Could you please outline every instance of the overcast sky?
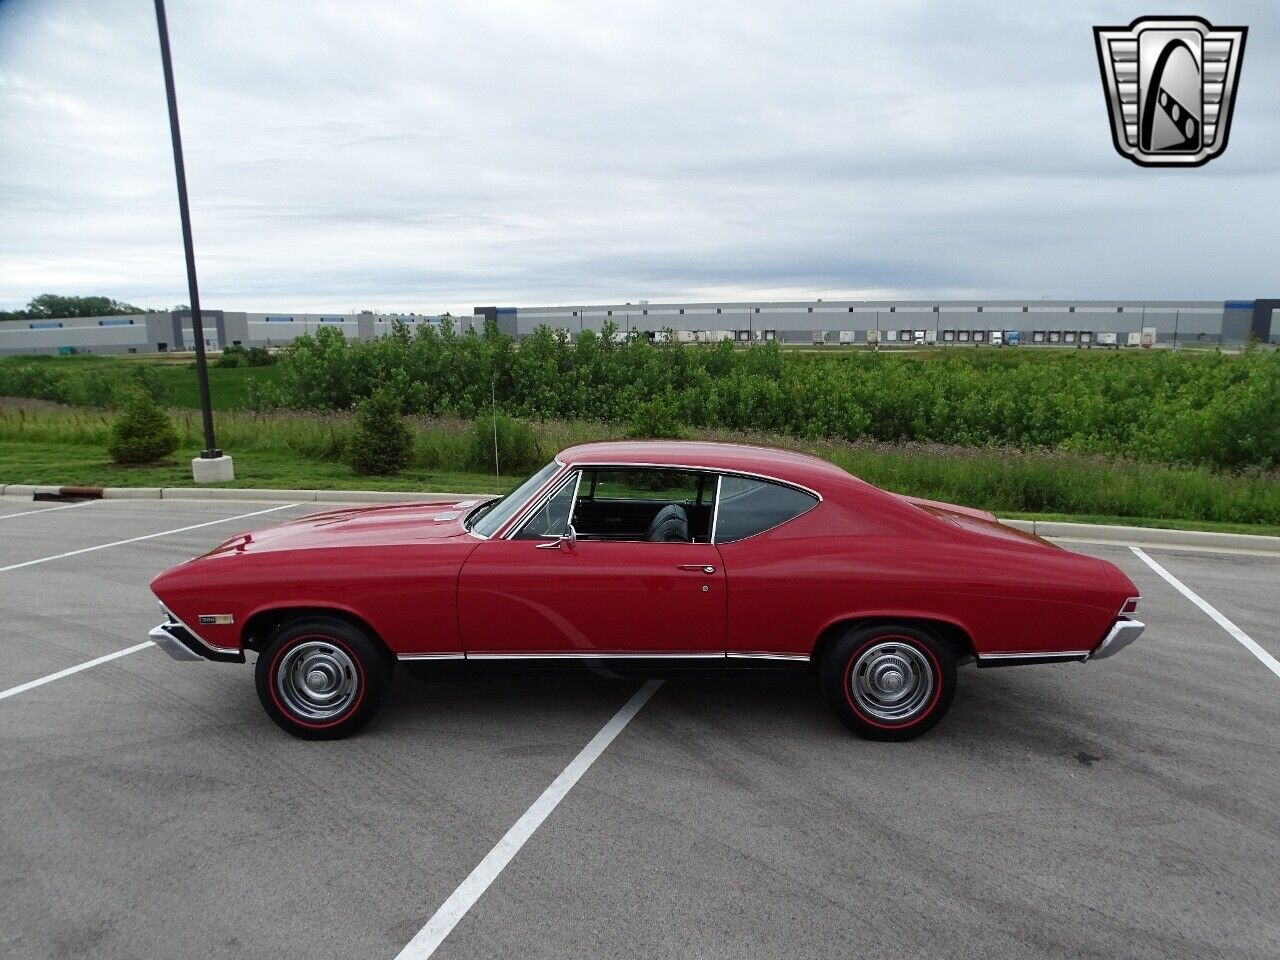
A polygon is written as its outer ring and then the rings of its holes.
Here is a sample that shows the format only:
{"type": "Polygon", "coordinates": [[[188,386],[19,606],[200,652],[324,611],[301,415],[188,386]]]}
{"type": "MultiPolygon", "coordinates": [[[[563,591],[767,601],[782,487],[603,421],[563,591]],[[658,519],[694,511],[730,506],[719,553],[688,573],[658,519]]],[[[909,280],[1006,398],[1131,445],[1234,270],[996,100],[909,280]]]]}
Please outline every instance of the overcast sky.
{"type": "MultiPolygon", "coordinates": [[[[1280,295],[1280,4],[1203,2],[1167,9],[1126,3],[998,2],[560,2],[525,0],[411,3],[170,0],[168,6],[204,306],[233,309],[465,311],[479,304],[525,305],[675,299],[899,297],[1242,298],[1280,295]],[[1112,148],[1091,28],[1149,14],[1187,12],[1250,29],[1229,150],[1195,170],[1139,169],[1112,148]]],[[[0,0],[0,307],[20,306],[38,292],[101,293],[151,307],[187,302],[186,288],[152,0],[0,0]]]]}

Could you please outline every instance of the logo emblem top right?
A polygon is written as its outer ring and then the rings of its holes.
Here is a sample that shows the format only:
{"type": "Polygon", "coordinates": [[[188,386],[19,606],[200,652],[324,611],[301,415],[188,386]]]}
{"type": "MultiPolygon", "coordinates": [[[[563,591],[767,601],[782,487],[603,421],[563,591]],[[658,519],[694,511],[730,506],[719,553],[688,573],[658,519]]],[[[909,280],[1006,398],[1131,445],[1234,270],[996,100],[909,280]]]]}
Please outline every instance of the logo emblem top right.
{"type": "Polygon", "coordinates": [[[1187,167],[1203,165],[1226,149],[1247,27],[1215,27],[1200,17],[1143,17],[1126,26],[1093,28],[1115,148],[1121,155],[1142,166],[1187,167]]]}

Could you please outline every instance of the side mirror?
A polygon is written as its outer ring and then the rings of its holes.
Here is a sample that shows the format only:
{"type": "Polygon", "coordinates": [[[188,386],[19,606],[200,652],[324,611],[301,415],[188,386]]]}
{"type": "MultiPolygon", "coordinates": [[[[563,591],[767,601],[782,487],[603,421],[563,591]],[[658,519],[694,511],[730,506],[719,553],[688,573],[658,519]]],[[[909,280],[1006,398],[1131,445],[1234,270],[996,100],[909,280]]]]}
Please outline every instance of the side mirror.
{"type": "Polygon", "coordinates": [[[566,542],[572,547],[577,543],[577,536],[575,528],[570,523],[567,527],[567,532],[563,535],[536,545],[534,549],[547,550],[560,550],[566,542]]]}

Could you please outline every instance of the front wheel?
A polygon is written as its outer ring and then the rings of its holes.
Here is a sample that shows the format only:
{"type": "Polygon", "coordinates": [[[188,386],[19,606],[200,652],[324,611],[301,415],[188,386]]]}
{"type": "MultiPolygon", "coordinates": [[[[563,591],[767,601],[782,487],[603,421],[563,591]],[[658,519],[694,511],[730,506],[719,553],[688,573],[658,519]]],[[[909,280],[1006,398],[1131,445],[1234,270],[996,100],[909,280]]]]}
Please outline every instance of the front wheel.
{"type": "Polygon", "coordinates": [[[853,628],[830,647],[820,666],[823,689],[834,711],[849,728],[864,738],[885,741],[901,741],[915,738],[933,727],[949,709],[956,687],[955,657],[951,650],[929,632],[907,625],[881,624],[853,628]]]}
{"type": "Polygon", "coordinates": [[[342,738],[363,726],[379,708],[390,684],[393,662],[384,648],[363,630],[345,621],[327,617],[308,617],[284,623],[274,632],[258,658],[255,673],[258,696],[266,712],[278,726],[299,738],[315,740],[342,738]]]}

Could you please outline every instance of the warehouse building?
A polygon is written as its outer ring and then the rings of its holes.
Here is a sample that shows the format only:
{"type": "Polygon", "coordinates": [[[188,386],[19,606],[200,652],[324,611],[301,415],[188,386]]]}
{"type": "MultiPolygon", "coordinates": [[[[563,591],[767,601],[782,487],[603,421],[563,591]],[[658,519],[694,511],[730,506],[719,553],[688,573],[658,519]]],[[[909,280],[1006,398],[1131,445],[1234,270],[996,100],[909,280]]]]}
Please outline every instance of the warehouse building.
{"type": "Polygon", "coordinates": [[[909,345],[1010,344],[1044,346],[1115,346],[1196,343],[1237,346],[1252,338],[1268,344],[1280,341],[1280,323],[1272,320],[1280,300],[1199,301],[818,301],[806,302],[682,303],[638,303],[522,308],[480,307],[474,313],[516,337],[526,336],[541,326],[565,330],[572,336],[584,330],[598,331],[611,322],[622,336],[637,335],[656,340],[672,337],[685,341],[779,342],[796,345],[854,344],[909,345]]]}
{"type": "MultiPolygon", "coordinates": [[[[1280,342],[1279,299],[1221,301],[865,301],[653,303],[527,307],[477,307],[460,321],[462,329],[477,329],[490,321],[515,338],[525,337],[543,325],[572,336],[613,323],[619,337],[634,336],[657,341],[671,338],[685,342],[777,342],[794,345],[964,346],[989,344],[1056,347],[1116,347],[1191,344],[1238,346],[1250,339],[1273,344],[1280,342]]],[[[145,353],[188,351],[195,347],[189,310],[114,317],[0,321],[0,354],[145,353]]],[[[367,340],[386,334],[398,319],[411,328],[440,323],[441,317],[412,314],[356,314],[260,313],[208,310],[203,311],[206,348],[217,350],[230,345],[275,347],[327,326],[339,330],[345,338],[367,340]]]]}
{"type": "MultiPolygon", "coordinates": [[[[74,318],[55,320],[0,320],[0,355],[79,353],[107,354],[180,352],[194,350],[195,341],[190,310],[121,316],[74,318]]],[[[395,320],[402,321],[412,330],[421,324],[439,324],[438,316],[361,313],[355,314],[263,313],[240,312],[202,309],[205,346],[215,351],[231,345],[273,347],[283,346],[298,336],[326,327],[336,328],[348,339],[373,339],[390,331],[395,320]]]]}

